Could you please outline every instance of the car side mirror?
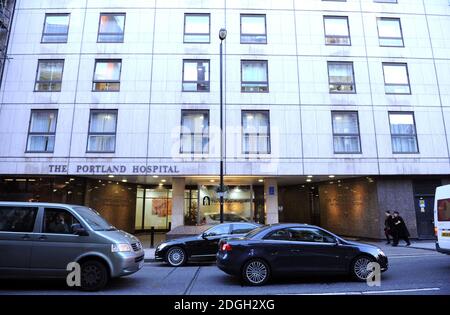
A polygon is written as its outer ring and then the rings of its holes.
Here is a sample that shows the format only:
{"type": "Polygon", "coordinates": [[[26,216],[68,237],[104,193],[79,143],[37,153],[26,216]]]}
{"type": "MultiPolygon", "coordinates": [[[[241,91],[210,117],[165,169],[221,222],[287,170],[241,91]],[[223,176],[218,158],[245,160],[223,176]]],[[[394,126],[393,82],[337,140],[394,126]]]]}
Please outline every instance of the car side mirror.
{"type": "Polygon", "coordinates": [[[205,232],[203,232],[201,236],[202,236],[202,238],[206,240],[208,236],[209,235],[205,232]]]}
{"type": "Polygon", "coordinates": [[[335,238],[334,240],[335,246],[338,246],[342,243],[338,240],[340,239],[335,238]]]}
{"type": "Polygon", "coordinates": [[[81,225],[81,224],[76,223],[78,224],[74,224],[71,226],[73,233],[74,234],[80,236],[86,236],[90,235],[88,233],[81,225]]]}

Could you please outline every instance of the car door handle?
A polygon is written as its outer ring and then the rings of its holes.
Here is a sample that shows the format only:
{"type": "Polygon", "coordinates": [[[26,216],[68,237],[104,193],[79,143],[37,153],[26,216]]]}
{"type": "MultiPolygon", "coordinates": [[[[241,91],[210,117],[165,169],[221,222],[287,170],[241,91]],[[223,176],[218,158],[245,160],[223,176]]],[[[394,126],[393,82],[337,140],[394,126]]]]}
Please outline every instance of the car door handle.
{"type": "Polygon", "coordinates": [[[29,235],[24,235],[23,237],[22,235],[22,240],[30,240],[31,239],[29,235]]]}
{"type": "Polygon", "coordinates": [[[302,251],[300,250],[291,250],[291,252],[295,253],[299,253],[302,251]]]}
{"type": "Polygon", "coordinates": [[[37,239],[42,241],[44,240],[47,240],[47,236],[43,236],[45,235],[41,236],[37,239]]]}

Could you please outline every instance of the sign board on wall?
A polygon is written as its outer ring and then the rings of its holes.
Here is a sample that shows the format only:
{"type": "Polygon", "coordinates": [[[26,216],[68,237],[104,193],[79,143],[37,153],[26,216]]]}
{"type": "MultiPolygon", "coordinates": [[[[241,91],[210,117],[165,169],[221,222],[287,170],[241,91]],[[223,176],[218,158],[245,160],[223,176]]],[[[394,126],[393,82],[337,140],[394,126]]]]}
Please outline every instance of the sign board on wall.
{"type": "Polygon", "coordinates": [[[75,174],[106,175],[126,174],[133,175],[162,174],[179,174],[180,170],[177,165],[162,164],[148,165],[131,165],[109,164],[79,164],[71,165],[70,170],[68,164],[50,164],[48,170],[50,174],[68,174],[66,173],[75,174]]]}

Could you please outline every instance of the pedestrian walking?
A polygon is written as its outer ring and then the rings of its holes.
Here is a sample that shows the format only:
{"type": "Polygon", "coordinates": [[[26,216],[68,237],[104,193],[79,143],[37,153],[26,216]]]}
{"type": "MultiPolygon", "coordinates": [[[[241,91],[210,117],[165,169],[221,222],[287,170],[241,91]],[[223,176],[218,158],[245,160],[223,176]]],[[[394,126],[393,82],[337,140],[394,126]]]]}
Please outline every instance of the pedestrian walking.
{"type": "Polygon", "coordinates": [[[393,246],[398,246],[399,241],[400,239],[405,241],[406,242],[406,246],[410,246],[411,244],[409,238],[410,235],[404,220],[400,215],[398,211],[395,211],[393,217],[393,246]]]}
{"type": "Polygon", "coordinates": [[[386,216],[385,221],[385,225],[384,230],[387,242],[386,244],[391,244],[391,237],[393,237],[393,228],[394,230],[393,221],[393,217],[391,211],[386,211],[385,214],[386,216]]]}

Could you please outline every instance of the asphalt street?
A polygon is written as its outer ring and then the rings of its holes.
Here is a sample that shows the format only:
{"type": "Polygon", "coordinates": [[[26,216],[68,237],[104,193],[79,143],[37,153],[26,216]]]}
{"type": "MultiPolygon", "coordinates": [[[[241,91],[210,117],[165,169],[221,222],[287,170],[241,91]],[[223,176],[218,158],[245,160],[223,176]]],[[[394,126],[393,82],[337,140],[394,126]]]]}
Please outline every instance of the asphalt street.
{"type": "MultiPolygon", "coordinates": [[[[142,270],[132,276],[113,280],[106,289],[94,294],[175,295],[207,295],[211,294],[230,295],[264,295],[281,294],[285,295],[316,294],[326,295],[341,294],[369,294],[373,295],[412,294],[425,295],[450,294],[450,257],[428,250],[411,249],[403,248],[388,253],[390,260],[390,270],[382,275],[381,287],[370,287],[365,283],[352,282],[349,278],[340,276],[302,277],[283,279],[275,279],[265,286],[261,287],[254,287],[242,286],[239,280],[222,272],[213,263],[191,264],[184,267],[174,268],[158,262],[146,263],[142,270]]],[[[0,284],[0,295],[11,294],[87,294],[66,287],[64,281],[58,281],[2,280],[0,284]]]]}

